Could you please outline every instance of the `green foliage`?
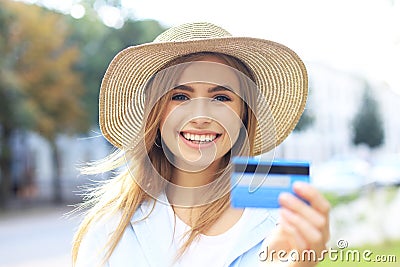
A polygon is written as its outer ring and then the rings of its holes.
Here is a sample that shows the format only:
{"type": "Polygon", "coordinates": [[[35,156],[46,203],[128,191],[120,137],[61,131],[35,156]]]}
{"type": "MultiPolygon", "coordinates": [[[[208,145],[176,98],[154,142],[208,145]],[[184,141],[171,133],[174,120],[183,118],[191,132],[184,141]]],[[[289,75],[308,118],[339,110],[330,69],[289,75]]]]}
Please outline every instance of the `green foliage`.
{"type": "Polygon", "coordinates": [[[79,20],[46,9],[38,6],[8,1],[4,1],[0,10],[0,68],[0,125],[8,125],[14,129],[28,129],[36,131],[48,139],[53,139],[58,132],[84,132],[89,126],[97,124],[98,112],[98,95],[102,77],[108,65],[117,52],[129,46],[151,41],[164,30],[158,22],[150,20],[146,21],[126,21],[121,29],[108,28],[104,25],[92,6],[98,1],[86,4],[86,16],[79,20]]]}
{"type": "Polygon", "coordinates": [[[7,124],[12,129],[18,129],[22,128],[36,131],[49,140],[55,139],[56,133],[84,131],[88,127],[80,102],[83,89],[79,74],[74,70],[74,66],[77,62],[79,55],[77,47],[68,45],[65,41],[68,37],[68,27],[63,16],[46,10],[37,6],[30,6],[20,3],[5,1],[2,6],[10,15],[5,23],[6,38],[1,40],[1,47],[6,48],[2,51],[2,94],[9,96],[2,100],[12,107],[2,113],[9,121],[0,121],[2,125],[7,124]]]}
{"type": "MultiPolygon", "coordinates": [[[[31,130],[37,132],[46,139],[54,146],[55,138],[58,133],[73,133],[86,131],[88,124],[80,100],[83,90],[80,74],[73,69],[79,56],[79,50],[75,47],[67,44],[68,33],[68,26],[63,15],[52,12],[36,6],[10,1],[2,1],[0,15],[0,29],[1,33],[0,44],[0,130],[0,167],[1,171],[0,184],[0,205],[4,205],[7,201],[11,188],[11,178],[12,150],[10,143],[11,137],[16,130],[31,130]]],[[[55,175],[54,180],[58,179],[60,175],[55,175]]]]}
{"type": "MultiPolygon", "coordinates": [[[[340,260],[340,253],[337,253],[332,256],[332,258],[338,257],[338,260],[330,260],[329,255],[325,260],[318,264],[319,267],[323,267],[338,266],[344,267],[369,266],[374,267],[378,266],[393,267],[398,267],[400,259],[400,240],[393,240],[395,241],[386,242],[382,244],[376,245],[364,245],[364,246],[345,249],[342,253],[344,260],[340,260]],[[349,252],[346,254],[346,251],[351,251],[360,251],[360,261],[352,260],[353,258],[349,252]],[[366,253],[366,259],[363,259],[363,252],[368,250],[373,254],[366,253]],[[378,260],[381,260],[386,258],[386,262],[378,262],[378,260]],[[346,255],[350,259],[346,261],[346,255]]],[[[336,247],[331,249],[337,249],[336,247]]]]}
{"type": "Polygon", "coordinates": [[[7,40],[7,36],[11,35],[11,30],[9,26],[10,22],[14,17],[12,13],[7,9],[0,9],[0,81],[0,124],[3,127],[12,127],[13,123],[20,125],[20,121],[21,119],[17,113],[18,109],[15,107],[19,106],[21,99],[21,93],[16,90],[16,83],[15,78],[12,71],[10,71],[12,65],[15,60],[13,55],[11,53],[12,48],[7,40]]]}
{"type": "MultiPolygon", "coordinates": [[[[315,118],[313,114],[311,113],[309,108],[308,107],[308,101],[306,107],[297,124],[294,130],[294,131],[298,132],[303,131],[310,127],[311,127],[314,122],[315,118]]],[[[311,92],[311,89],[310,90],[311,92]]]]}
{"type": "Polygon", "coordinates": [[[324,193],[324,197],[328,200],[332,208],[338,205],[343,204],[349,203],[355,200],[359,197],[360,197],[360,193],[359,192],[355,192],[348,194],[343,195],[341,194],[326,192],[328,193],[324,193]]]}
{"type": "Polygon", "coordinates": [[[314,123],[314,116],[310,113],[308,109],[306,109],[303,113],[298,122],[294,130],[298,132],[303,131],[309,127],[314,123]]]}
{"type": "Polygon", "coordinates": [[[356,115],[353,122],[354,129],[353,134],[353,143],[356,145],[361,144],[365,144],[372,148],[378,147],[383,144],[384,140],[384,131],[382,125],[382,121],[380,116],[378,104],[371,94],[372,94],[370,86],[366,83],[359,111],[356,115]]]}
{"type": "Polygon", "coordinates": [[[152,41],[156,36],[164,30],[157,21],[126,21],[124,25],[121,29],[115,29],[104,26],[94,14],[93,17],[87,16],[80,20],[69,19],[72,34],[68,42],[77,46],[82,53],[76,66],[76,68],[82,76],[85,90],[83,98],[84,107],[86,112],[89,116],[90,124],[95,125],[98,119],[98,96],[102,77],[108,65],[112,59],[118,52],[126,47],[152,41]]]}
{"type": "MultiPolygon", "coordinates": [[[[10,173],[12,150],[9,145],[9,141],[14,131],[19,130],[30,130],[38,133],[49,141],[53,150],[54,166],[54,188],[56,195],[60,193],[60,187],[58,163],[59,155],[54,141],[58,133],[85,133],[90,125],[96,124],[98,115],[98,95],[102,77],[108,65],[117,52],[128,46],[151,41],[164,30],[157,21],[127,21],[122,28],[118,30],[104,26],[93,5],[100,3],[116,5],[120,8],[119,1],[107,1],[93,0],[81,2],[86,8],[86,14],[84,18],[78,20],[36,5],[30,5],[9,0],[0,0],[0,141],[0,205],[4,202],[10,189],[11,182],[10,173]]],[[[55,197],[60,200],[60,195],[55,197]]]]}

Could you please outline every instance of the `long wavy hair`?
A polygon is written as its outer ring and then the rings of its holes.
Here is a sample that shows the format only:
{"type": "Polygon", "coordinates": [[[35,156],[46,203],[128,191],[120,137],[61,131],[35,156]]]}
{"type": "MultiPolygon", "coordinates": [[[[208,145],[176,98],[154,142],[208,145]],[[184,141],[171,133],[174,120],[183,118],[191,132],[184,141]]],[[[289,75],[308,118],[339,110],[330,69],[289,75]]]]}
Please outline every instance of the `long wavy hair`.
{"type": "MultiPolygon", "coordinates": [[[[113,178],[99,183],[99,185],[85,191],[83,203],[78,206],[77,210],[86,210],[86,214],[74,237],[72,251],[72,261],[75,265],[83,238],[94,224],[107,216],[120,215],[119,223],[106,244],[103,263],[108,260],[120,240],[134,213],[144,201],[152,201],[154,206],[157,201],[154,196],[163,192],[171,179],[174,167],[163,152],[161,147],[156,144],[160,142],[159,127],[162,113],[171,96],[170,92],[165,93],[162,97],[154,101],[157,97],[157,90],[162,86],[173,86],[173,80],[170,75],[179,76],[179,68],[175,72],[157,76],[148,82],[145,89],[145,95],[147,103],[145,113],[146,123],[143,123],[141,134],[143,138],[139,141],[135,140],[134,149],[120,149],[100,161],[88,164],[80,171],[84,174],[97,174],[112,171],[121,170],[113,178]],[[153,179],[157,176],[162,177],[166,180],[153,179]]],[[[204,197],[214,197],[215,200],[210,201],[202,207],[200,214],[191,219],[191,229],[187,233],[187,239],[176,255],[177,258],[181,256],[195,239],[202,233],[206,232],[230,206],[229,189],[230,159],[232,155],[253,155],[253,141],[255,137],[257,124],[254,109],[256,101],[256,94],[251,90],[254,79],[250,69],[243,63],[236,58],[225,54],[210,52],[201,52],[183,56],[173,60],[165,65],[163,69],[183,63],[198,61],[207,56],[215,56],[223,60],[225,64],[237,70],[245,75],[247,79],[239,78],[242,101],[241,118],[245,128],[232,148],[222,159],[215,178],[223,177],[214,183],[209,195],[204,197]],[[244,148],[243,144],[247,137],[249,141],[249,147],[244,148]],[[216,199],[215,192],[224,192],[216,199]]]]}

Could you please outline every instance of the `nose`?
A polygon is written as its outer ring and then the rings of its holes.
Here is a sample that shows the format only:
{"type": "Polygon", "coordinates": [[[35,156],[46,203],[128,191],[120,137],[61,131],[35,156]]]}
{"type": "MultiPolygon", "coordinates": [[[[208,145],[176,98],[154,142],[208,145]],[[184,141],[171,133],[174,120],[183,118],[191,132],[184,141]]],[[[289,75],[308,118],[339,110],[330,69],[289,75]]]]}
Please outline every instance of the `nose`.
{"type": "Polygon", "coordinates": [[[210,108],[211,107],[206,104],[210,101],[209,100],[208,98],[199,98],[192,100],[191,107],[192,111],[191,113],[193,117],[190,121],[192,123],[199,126],[201,125],[208,124],[213,120],[208,115],[209,111],[210,113],[210,108]]]}
{"type": "Polygon", "coordinates": [[[203,117],[196,117],[191,120],[190,123],[200,128],[205,126],[211,123],[211,118],[206,117],[202,116],[203,117]]]}

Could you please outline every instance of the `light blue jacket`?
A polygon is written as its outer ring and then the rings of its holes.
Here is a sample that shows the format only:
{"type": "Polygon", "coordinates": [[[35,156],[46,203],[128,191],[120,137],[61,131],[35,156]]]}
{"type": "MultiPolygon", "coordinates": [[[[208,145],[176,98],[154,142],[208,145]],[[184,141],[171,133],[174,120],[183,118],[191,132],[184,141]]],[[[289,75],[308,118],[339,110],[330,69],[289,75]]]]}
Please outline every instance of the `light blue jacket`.
{"type": "MultiPolygon", "coordinates": [[[[144,202],[135,213],[131,220],[132,223],[127,227],[120,241],[105,266],[112,267],[167,267],[174,266],[173,261],[178,249],[173,242],[173,226],[170,221],[168,210],[169,206],[157,201],[153,210],[153,202],[144,202]],[[139,222],[135,222],[145,217],[152,210],[148,218],[139,222]]],[[[260,209],[253,213],[254,217],[244,228],[241,234],[229,255],[224,266],[235,267],[250,267],[259,265],[259,254],[261,250],[262,241],[269,235],[276,225],[276,219],[274,215],[271,211],[260,209]]],[[[104,255],[104,251],[108,238],[115,228],[119,221],[119,215],[104,219],[96,224],[88,233],[83,240],[78,256],[76,267],[92,267],[99,266],[104,255]]]]}

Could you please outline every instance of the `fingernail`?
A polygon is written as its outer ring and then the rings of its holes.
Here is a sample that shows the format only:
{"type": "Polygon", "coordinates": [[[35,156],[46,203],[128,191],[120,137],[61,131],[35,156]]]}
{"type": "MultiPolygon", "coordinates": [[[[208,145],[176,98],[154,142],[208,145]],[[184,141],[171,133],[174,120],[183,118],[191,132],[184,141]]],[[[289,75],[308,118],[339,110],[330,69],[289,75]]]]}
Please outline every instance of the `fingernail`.
{"type": "Polygon", "coordinates": [[[293,183],[293,188],[296,190],[305,190],[305,189],[308,185],[309,184],[304,182],[298,181],[293,183]]]}
{"type": "Polygon", "coordinates": [[[291,194],[286,192],[282,192],[281,194],[280,192],[279,198],[280,200],[285,201],[289,201],[291,196],[291,194]]]}
{"type": "Polygon", "coordinates": [[[291,203],[293,199],[293,195],[289,193],[285,192],[284,192],[279,195],[279,201],[281,205],[284,204],[290,205],[290,203],[291,203]]]}

